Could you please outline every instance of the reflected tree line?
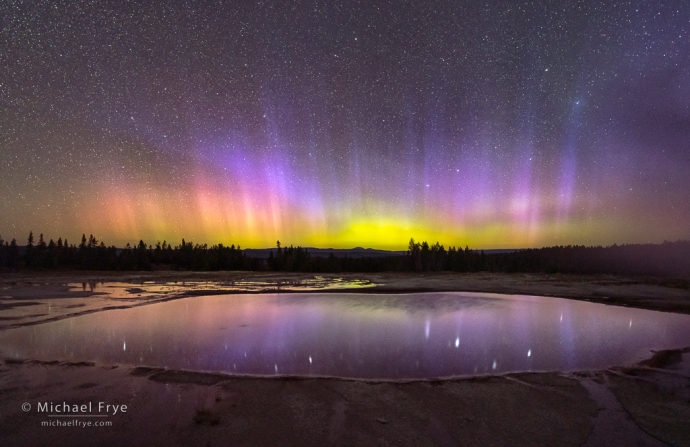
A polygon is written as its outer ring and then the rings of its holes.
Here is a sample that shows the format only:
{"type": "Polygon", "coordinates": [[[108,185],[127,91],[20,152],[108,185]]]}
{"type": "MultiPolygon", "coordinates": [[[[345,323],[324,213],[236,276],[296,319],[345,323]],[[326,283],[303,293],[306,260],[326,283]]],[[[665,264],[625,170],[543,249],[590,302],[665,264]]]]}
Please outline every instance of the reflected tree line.
{"type": "Polygon", "coordinates": [[[337,256],[332,253],[328,256],[312,256],[307,249],[300,247],[282,247],[279,241],[266,259],[248,256],[239,246],[196,244],[182,240],[178,246],[165,242],[148,245],[142,240],[134,246],[128,244],[122,249],[106,245],[91,235],[87,238],[84,234],[77,246],[64,239],[45,241],[42,234],[36,239],[31,231],[25,246],[19,246],[16,240],[6,241],[0,237],[0,269],[7,271],[22,270],[186,270],[207,271],[230,270],[255,270],[326,273],[353,272],[500,272],[604,274],[671,276],[690,276],[690,241],[665,242],[661,244],[637,244],[587,247],[583,246],[559,246],[494,253],[458,247],[446,248],[437,242],[432,245],[410,239],[407,254],[378,257],[337,256]]]}

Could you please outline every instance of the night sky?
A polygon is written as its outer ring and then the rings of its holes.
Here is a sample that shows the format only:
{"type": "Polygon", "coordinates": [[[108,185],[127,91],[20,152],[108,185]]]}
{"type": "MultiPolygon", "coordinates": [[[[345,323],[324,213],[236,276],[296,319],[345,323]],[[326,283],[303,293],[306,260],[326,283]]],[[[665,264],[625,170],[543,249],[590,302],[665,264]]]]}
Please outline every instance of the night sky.
{"type": "Polygon", "coordinates": [[[254,248],[275,246],[275,241],[302,246],[404,249],[410,238],[474,248],[541,247],[546,245],[640,243],[690,238],[690,1],[421,1],[167,2],[2,0],[0,14],[0,236],[25,244],[30,229],[49,238],[67,237],[73,244],[90,232],[108,245],[155,241],[236,244],[254,248]]]}

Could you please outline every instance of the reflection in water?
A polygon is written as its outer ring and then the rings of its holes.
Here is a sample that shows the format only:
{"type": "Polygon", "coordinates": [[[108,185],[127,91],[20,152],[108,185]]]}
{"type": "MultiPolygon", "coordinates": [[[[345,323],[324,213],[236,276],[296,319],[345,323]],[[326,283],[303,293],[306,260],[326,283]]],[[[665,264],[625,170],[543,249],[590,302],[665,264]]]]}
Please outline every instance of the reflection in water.
{"type": "Polygon", "coordinates": [[[552,298],[469,293],[439,293],[403,295],[337,294],[318,293],[281,295],[222,295],[190,298],[134,308],[107,311],[29,327],[19,328],[0,333],[0,349],[6,355],[47,360],[81,360],[246,374],[273,375],[277,374],[371,378],[423,378],[529,370],[572,370],[630,364],[649,356],[650,350],[690,346],[690,316],[618,307],[552,298]]]}
{"type": "Polygon", "coordinates": [[[81,283],[82,287],[82,291],[86,291],[87,289],[87,285],[90,292],[94,292],[97,286],[97,282],[93,281],[88,281],[90,282],[83,282],[81,283]]]}
{"type": "Polygon", "coordinates": [[[375,287],[374,283],[365,279],[346,279],[339,277],[327,277],[317,276],[292,280],[274,279],[249,281],[245,280],[237,280],[219,281],[215,280],[205,281],[169,281],[165,282],[145,281],[140,283],[111,281],[103,282],[92,281],[66,284],[72,291],[93,292],[106,295],[110,298],[123,299],[131,299],[140,297],[165,295],[186,293],[192,291],[239,292],[302,291],[343,289],[357,289],[375,287]]]}

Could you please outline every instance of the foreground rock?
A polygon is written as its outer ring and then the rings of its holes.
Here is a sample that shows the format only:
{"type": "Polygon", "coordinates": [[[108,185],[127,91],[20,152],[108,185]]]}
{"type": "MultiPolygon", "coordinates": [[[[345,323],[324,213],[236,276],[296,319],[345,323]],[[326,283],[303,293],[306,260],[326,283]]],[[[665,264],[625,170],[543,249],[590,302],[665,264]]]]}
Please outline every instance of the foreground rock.
{"type": "Polygon", "coordinates": [[[135,368],[66,363],[5,360],[0,371],[0,445],[348,445],[465,445],[502,446],[690,445],[690,380],[686,372],[689,354],[678,351],[679,356],[669,355],[659,367],[640,366],[574,374],[529,373],[439,381],[393,382],[371,382],[336,379],[245,378],[152,368],[135,368]],[[65,413],[38,412],[38,404],[92,405],[90,414],[108,417],[48,417],[65,413]],[[112,424],[108,426],[45,426],[71,421],[112,424]],[[111,413],[115,406],[126,405],[126,412],[111,413]],[[97,411],[100,402],[111,406],[109,411],[97,411]],[[21,409],[24,403],[32,405],[28,412],[21,409]]]}

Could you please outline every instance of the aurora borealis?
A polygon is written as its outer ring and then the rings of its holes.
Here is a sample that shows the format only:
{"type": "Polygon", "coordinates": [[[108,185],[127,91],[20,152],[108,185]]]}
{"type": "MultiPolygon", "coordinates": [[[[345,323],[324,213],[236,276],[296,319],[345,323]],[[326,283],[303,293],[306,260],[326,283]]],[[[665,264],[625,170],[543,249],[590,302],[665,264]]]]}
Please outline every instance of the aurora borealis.
{"type": "Polygon", "coordinates": [[[276,241],[315,247],[404,249],[410,238],[477,248],[510,248],[568,244],[641,243],[690,238],[690,2],[535,1],[531,2],[413,1],[179,2],[7,1],[1,4],[0,59],[0,235],[24,243],[30,230],[76,242],[83,232],[118,246],[139,240],[236,244],[254,248],[274,246],[276,241]]]}

